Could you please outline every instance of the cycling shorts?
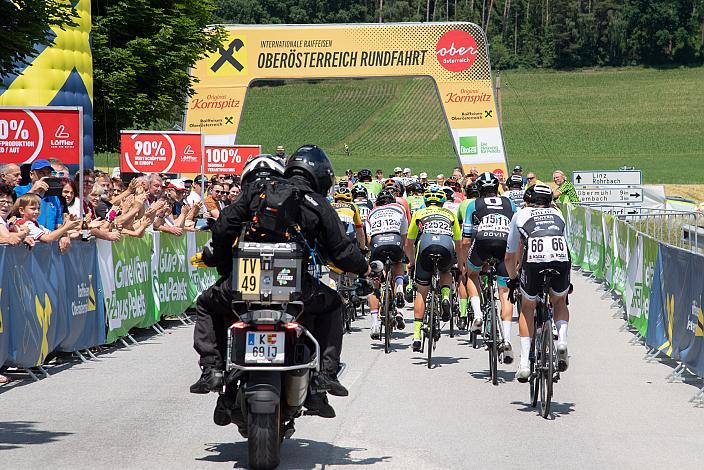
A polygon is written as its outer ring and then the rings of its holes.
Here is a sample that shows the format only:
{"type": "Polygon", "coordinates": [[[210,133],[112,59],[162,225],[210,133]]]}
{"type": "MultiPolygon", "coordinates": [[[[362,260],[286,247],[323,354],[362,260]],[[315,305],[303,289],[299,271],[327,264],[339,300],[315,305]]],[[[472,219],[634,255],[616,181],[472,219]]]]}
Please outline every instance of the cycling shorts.
{"type": "Polygon", "coordinates": [[[571,265],[569,261],[555,261],[557,262],[539,263],[523,263],[521,274],[521,294],[528,300],[535,301],[540,292],[542,277],[539,272],[544,269],[553,269],[559,272],[559,275],[552,277],[550,283],[550,294],[560,297],[564,296],[568,293],[570,285],[570,273],[571,265]]]}
{"type": "Polygon", "coordinates": [[[371,261],[379,260],[380,261],[385,262],[388,256],[392,263],[401,262],[404,256],[403,247],[403,239],[401,235],[392,233],[390,234],[382,234],[376,235],[371,238],[371,244],[370,249],[371,257],[371,261]]]}
{"type": "Polygon", "coordinates": [[[504,260],[507,244],[506,240],[491,239],[475,240],[473,242],[467,262],[467,268],[474,272],[481,271],[484,263],[489,259],[494,258],[500,261],[496,266],[497,282],[499,286],[507,287],[508,278],[508,274],[506,269],[504,260]]]}
{"type": "Polygon", "coordinates": [[[446,235],[424,234],[419,237],[414,279],[416,283],[423,286],[427,286],[431,283],[433,268],[433,261],[429,255],[436,254],[440,255],[438,262],[438,271],[447,273],[456,262],[456,255],[453,241],[451,237],[446,235]]]}

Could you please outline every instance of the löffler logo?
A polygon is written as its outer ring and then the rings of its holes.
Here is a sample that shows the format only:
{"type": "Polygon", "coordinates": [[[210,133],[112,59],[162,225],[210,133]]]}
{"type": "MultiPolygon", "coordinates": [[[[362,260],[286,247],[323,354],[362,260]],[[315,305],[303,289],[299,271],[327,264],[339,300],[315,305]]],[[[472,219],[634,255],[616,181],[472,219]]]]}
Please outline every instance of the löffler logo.
{"type": "Polygon", "coordinates": [[[439,39],[436,48],[436,57],[441,66],[452,72],[461,72],[471,67],[478,55],[477,43],[471,34],[465,31],[455,29],[447,32],[439,39]]]}

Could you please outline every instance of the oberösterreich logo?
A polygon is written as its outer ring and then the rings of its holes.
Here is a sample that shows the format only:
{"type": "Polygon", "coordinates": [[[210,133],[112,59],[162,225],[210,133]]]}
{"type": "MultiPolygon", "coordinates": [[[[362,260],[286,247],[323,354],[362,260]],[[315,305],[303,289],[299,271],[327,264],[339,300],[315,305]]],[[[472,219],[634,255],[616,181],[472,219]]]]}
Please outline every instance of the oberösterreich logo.
{"type": "Polygon", "coordinates": [[[445,33],[438,41],[436,48],[436,57],[441,66],[452,72],[461,72],[471,67],[478,55],[477,44],[472,35],[465,31],[459,30],[452,30],[445,33]]]}

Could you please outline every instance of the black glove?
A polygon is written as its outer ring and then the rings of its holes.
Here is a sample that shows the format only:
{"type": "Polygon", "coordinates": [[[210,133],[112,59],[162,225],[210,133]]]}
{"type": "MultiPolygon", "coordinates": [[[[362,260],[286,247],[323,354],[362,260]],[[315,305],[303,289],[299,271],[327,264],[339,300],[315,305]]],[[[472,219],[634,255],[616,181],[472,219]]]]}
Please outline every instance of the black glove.
{"type": "Polygon", "coordinates": [[[356,290],[356,294],[360,297],[365,297],[372,293],[374,288],[373,282],[369,279],[363,277],[359,277],[357,281],[358,286],[356,290]]]}
{"type": "Polygon", "coordinates": [[[212,240],[210,240],[203,246],[202,253],[202,261],[206,266],[213,267],[217,266],[217,262],[214,258],[212,250],[212,240]]]}
{"type": "Polygon", "coordinates": [[[511,303],[514,304],[516,303],[516,298],[515,293],[520,283],[518,277],[514,278],[507,281],[507,285],[509,289],[509,292],[508,297],[511,303]]]}

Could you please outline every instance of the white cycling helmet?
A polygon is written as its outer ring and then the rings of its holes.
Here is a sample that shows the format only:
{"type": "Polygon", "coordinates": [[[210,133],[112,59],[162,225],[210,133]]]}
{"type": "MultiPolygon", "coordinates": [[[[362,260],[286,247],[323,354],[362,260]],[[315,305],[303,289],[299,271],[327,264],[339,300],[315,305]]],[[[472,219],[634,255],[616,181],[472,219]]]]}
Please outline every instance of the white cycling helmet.
{"type": "Polygon", "coordinates": [[[283,161],[281,158],[267,154],[259,154],[247,162],[244,167],[241,177],[242,182],[246,182],[254,179],[275,176],[282,177],[285,169],[283,161]]]}

